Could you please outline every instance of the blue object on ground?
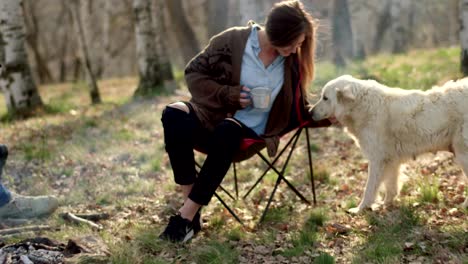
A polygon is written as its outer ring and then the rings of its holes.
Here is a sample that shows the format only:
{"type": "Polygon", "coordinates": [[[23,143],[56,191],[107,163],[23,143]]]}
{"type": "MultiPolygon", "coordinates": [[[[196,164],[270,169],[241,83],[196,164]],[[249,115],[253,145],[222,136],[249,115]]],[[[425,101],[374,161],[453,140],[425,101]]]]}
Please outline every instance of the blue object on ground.
{"type": "Polygon", "coordinates": [[[11,194],[8,190],[4,185],[0,183],[0,207],[10,202],[11,198],[11,194]]]}
{"type": "Polygon", "coordinates": [[[8,155],[8,148],[4,145],[0,145],[0,207],[10,202],[11,198],[11,194],[8,190],[1,182],[1,178],[3,170],[3,168],[6,163],[6,162],[8,155]]]}

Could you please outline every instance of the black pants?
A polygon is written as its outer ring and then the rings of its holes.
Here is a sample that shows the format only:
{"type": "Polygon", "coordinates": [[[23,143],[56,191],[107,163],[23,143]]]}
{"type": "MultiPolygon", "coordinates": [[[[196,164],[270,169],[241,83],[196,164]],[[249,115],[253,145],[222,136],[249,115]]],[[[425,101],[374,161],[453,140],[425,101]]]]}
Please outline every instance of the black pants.
{"type": "Polygon", "coordinates": [[[162,121],[164,129],[164,133],[165,147],[169,157],[176,183],[182,185],[187,185],[194,184],[189,197],[192,201],[202,205],[207,205],[218,187],[221,183],[229,168],[234,155],[239,148],[242,138],[249,137],[257,137],[256,133],[252,130],[244,126],[240,126],[232,121],[226,120],[219,123],[212,132],[202,126],[192,108],[189,113],[167,106],[162,115],[162,121]],[[204,150],[207,154],[207,156],[198,175],[197,175],[195,166],[194,153],[194,148],[204,150]]]}

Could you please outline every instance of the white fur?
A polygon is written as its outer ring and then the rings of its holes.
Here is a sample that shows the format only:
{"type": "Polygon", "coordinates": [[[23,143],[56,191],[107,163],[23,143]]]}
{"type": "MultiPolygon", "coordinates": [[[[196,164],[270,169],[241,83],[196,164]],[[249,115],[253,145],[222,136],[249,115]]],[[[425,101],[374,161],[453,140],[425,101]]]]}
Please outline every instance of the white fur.
{"type": "MultiPolygon", "coordinates": [[[[462,168],[467,182],[468,164],[468,79],[448,82],[441,87],[435,87],[427,91],[411,90],[405,90],[397,88],[390,88],[371,80],[360,80],[348,75],[344,75],[327,83],[323,89],[321,98],[314,106],[312,110],[313,120],[332,119],[336,118],[347,130],[369,160],[368,177],[363,197],[357,208],[351,208],[350,212],[357,213],[370,206],[375,201],[377,190],[382,182],[386,191],[384,202],[389,204],[398,193],[398,177],[400,164],[425,152],[450,151],[455,154],[455,159],[462,168]]],[[[464,208],[468,207],[468,196],[463,203],[464,208]]]]}

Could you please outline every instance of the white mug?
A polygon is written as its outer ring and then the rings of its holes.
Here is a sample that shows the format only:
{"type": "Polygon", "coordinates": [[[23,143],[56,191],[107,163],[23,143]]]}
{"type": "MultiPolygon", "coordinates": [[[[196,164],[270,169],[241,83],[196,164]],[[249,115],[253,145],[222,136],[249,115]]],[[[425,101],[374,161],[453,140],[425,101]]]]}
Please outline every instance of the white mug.
{"type": "Polygon", "coordinates": [[[266,110],[269,108],[271,99],[271,91],[269,88],[265,87],[254,87],[250,92],[253,104],[253,107],[260,110],[266,110]]]}

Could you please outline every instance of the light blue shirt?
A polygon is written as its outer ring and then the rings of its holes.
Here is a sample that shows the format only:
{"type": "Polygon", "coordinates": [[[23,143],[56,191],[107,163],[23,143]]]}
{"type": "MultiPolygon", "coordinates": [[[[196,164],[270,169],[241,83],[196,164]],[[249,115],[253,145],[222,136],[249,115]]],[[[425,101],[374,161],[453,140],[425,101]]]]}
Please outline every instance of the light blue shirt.
{"type": "Polygon", "coordinates": [[[248,127],[255,131],[259,135],[264,134],[266,125],[271,108],[276,97],[283,86],[284,78],[284,57],[279,55],[266,69],[259,56],[261,50],[258,35],[259,27],[254,25],[247,41],[242,60],[241,69],[240,84],[249,88],[252,89],[256,87],[267,87],[272,89],[270,106],[266,111],[255,109],[250,105],[243,109],[237,111],[234,116],[234,117],[248,127]]]}

